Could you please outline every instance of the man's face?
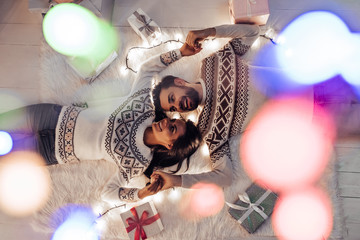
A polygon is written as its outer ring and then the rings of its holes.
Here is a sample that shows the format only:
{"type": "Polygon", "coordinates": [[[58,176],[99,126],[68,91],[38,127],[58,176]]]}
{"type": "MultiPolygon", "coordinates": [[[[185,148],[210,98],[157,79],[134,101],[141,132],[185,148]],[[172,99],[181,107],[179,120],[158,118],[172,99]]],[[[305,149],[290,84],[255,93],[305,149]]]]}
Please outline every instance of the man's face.
{"type": "Polygon", "coordinates": [[[197,108],[199,104],[199,94],[194,88],[186,86],[178,86],[175,81],[175,85],[170,87],[166,89],[162,89],[159,96],[161,108],[165,111],[178,112],[184,112],[191,111],[197,108]]]}

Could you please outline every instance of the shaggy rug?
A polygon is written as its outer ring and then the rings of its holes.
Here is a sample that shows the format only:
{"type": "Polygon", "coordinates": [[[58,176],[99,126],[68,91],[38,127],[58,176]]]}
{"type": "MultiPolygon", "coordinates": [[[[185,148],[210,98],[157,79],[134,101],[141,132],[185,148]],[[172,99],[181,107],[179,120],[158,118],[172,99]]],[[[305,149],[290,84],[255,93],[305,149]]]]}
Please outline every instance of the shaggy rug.
{"type": "MultiPolygon", "coordinates": [[[[43,41],[41,48],[41,82],[42,102],[49,102],[67,105],[72,104],[79,104],[105,97],[122,96],[128,92],[135,75],[131,70],[125,69],[126,63],[126,56],[128,56],[128,67],[136,70],[140,64],[150,56],[182,45],[178,43],[168,43],[154,48],[146,49],[142,48],[130,50],[131,46],[141,46],[141,39],[128,28],[119,29],[122,41],[119,57],[102,73],[91,83],[81,79],[66,63],[66,58],[55,52],[43,41]]],[[[104,161],[85,161],[78,164],[70,164],[48,167],[52,181],[52,194],[44,207],[34,214],[32,224],[35,230],[52,233],[72,212],[72,208],[62,208],[68,204],[77,204],[91,206],[97,214],[103,213],[108,209],[113,207],[101,201],[100,192],[103,185],[116,170],[111,163],[104,161]]],[[[160,216],[165,230],[151,239],[275,239],[270,218],[253,234],[248,234],[228,213],[228,208],[226,204],[218,214],[204,218],[193,216],[189,219],[184,217],[180,212],[184,198],[189,190],[180,188],[169,189],[146,199],[145,201],[153,200],[160,216]]],[[[341,204],[339,200],[336,171],[336,159],[332,159],[318,186],[325,190],[331,198],[333,205],[334,218],[331,239],[342,239],[343,233],[343,224],[341,204]]],[[[170,73],[186,79],[195,79],[199,70],[201,60],[228,40],[223,39],[219,43],[211,40],[204,45],[204,50],[194,57],[182,59],[158,75],[162,76],[170,73]]],[[[234,176],[232,185],[224,189],[225,201],[234,202],[238,194],[244,191],[252,182],[243,169],[238,152],[241,135],[230,140],[234,176]]],[[[132,206],[128,203],[125,207],[116,208],[99,218],[95,226],[101,231],[101,239],[128,239],[126,231],[119,214],[132,206]]],[[[203,156],[199,150],[192,157],[191,161],[202,161],[201,169],[194,168],[190,165],[190,172],[200,172],[209,170],[209,160],[203,156]]],[[[175,32],[186,35],[187,29],[172,29],[163,33],[165,39],[176,39],[175,32]]]]}

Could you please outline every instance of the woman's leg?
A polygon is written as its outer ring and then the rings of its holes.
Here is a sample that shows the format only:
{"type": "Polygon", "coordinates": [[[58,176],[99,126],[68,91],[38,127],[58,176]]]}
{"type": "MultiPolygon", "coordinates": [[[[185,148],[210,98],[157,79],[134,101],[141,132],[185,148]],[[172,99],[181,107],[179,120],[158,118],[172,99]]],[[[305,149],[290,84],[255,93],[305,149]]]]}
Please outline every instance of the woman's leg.
{"type": "Polygon", "coordinates": [[[12,137],[14,143],[13,147],[13,151],[18,151],[22,150],[35,151],[41,154],[49,165],[57,163],[54,152],[55,146],[55,131],[58,117],[62,107],[60,105],[52,104],[36,104],[17,109],[4,113],[0,114],[0,130],[7,131],[12,137]]]}

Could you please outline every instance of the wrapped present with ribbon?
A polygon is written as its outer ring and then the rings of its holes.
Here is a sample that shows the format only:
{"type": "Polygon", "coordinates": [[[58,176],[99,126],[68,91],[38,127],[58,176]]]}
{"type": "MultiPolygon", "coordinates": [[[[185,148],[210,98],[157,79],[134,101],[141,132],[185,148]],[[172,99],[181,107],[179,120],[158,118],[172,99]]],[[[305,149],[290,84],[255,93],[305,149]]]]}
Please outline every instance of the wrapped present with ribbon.
{"type": "Polygon", "coordinates": [[[147,202],[143,204],[132,208],[128,211],[121,213],[120,215],[125,225],[128,234],[130,239],[139,240],[143,240],[155,235],[161,232],[164,228],[159,215],[153,203],[154,202],[147,202]]]}
{"type": "Polygon", "coordinates": [[[272,213],[277,199],[277,195],[270,190],[261,187],[254,183],[248,187],[245,193],[237,195],[239,198],[234,204],[226,202],[226,204],[230,207],[228,211],[232,217],[236,219],[249,233],[255,232],[259,227],[272,213]]]}
{"type": "Polygon", "coordinates": [[[260,25],[264,25],[266,24],[270,14],[268,0],[229,0],[229,9],[230,19],[232,23],[250,23],[260,25]]]}
{"type": "Polygon", "coordinates": [[[161,30],[157,24],[140,8],[127,18],[130,25],[134,30],[143,40],[148,42],[151,45],[155,45],[161,42],[161,30]]]}

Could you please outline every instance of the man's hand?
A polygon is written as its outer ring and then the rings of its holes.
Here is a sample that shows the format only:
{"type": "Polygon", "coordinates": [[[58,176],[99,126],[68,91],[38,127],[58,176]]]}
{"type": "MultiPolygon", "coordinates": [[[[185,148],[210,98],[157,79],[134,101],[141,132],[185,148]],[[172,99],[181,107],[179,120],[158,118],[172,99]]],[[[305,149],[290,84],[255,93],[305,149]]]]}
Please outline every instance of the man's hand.
{"type": "Polygon", "coordinates": [[[201,44],[200,42],[204,40],[206,38],[210,36],[215,36],[216,34],[216,29],[214,28],[208,28],[201,30],[197,30],[189,31],[189,32],[186,38],[186,43],[191,47],[195,49],[201,48],[201,44]]]}
{"type": "Polygon", "coordinates": [[[157,175],[162,178],[164,183],[162,188],[161,189],[161,190],[165,190],[169,188],[181,186],[182,184],[182,179],[180,175],[176,175],[170,174],[163,172],[159,171],[155,171],[151,176],[157,175]]]}
{"type": "Polygon", "coordinates": [[[191,47],[186,43],[184,43],[182,47],[180,49],[181,55],[184,56],[190,56],[195,54],[201,51],[202,49],[203,48],[198,48],[196,49],[192,47],[191,47]]]}

